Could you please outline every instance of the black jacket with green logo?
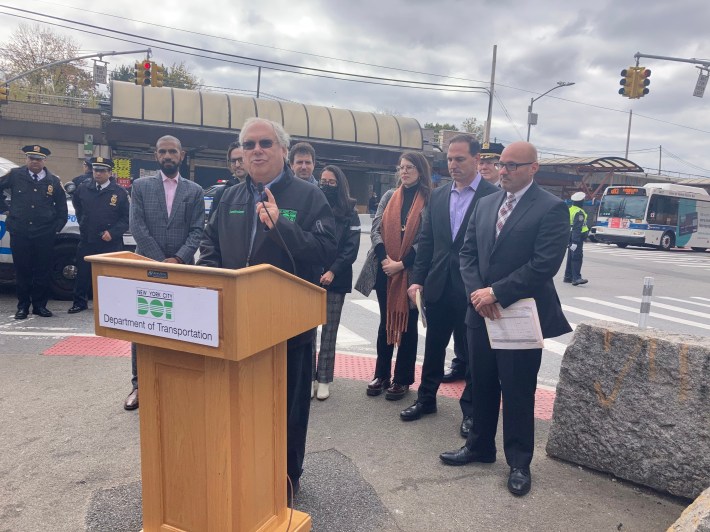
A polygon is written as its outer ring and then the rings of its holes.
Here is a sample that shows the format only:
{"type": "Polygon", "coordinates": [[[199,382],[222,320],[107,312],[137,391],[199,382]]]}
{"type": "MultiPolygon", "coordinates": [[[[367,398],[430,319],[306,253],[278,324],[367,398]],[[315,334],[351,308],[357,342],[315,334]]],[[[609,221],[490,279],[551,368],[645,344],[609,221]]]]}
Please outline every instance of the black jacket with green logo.
{"type": "Polygon", "coordinates": [[[295,271],[276,231],[267,229],[265,225],[256,219],[251,177],[247,175],[246,182],[227,188],[205,228],[200,246],[198,265],[235,269],[261,264],[270,264],[319,286],[319,273],[324,265],[331,264],[335,258],[337,246],[333,213],[323,193],[311,184],[295,177],[289,168],[284,164],[284,176],[270,188],[280,212],[276,225],[285,244],[293,257],[296,267],[295,271]],[[255,221],[257,225],[252,244],[252,233],[255,221]]]}

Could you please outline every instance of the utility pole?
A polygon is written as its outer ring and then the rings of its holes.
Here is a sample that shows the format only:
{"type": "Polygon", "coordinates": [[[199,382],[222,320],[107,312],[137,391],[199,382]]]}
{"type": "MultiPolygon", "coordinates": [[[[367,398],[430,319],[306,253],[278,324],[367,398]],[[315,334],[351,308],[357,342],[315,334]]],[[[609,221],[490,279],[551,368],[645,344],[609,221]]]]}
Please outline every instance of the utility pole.
{"type": "Polygon", "coordinates": [[[495,75],[496,62],[497,50],[497,45],[493,45],[493,51],[492,66],[490,86],[489,91],[489,98],[487,118],[484,130],[484,143],[488,143],[490,138],[490,134],[492,115],[492,110],[494,93],[495,75]]]}
{"type": "Polygon", "coordinates": [[[662,147],[663,146],[659,145],[659,156],[658,171],[658,175],[661,175],[661,166],[662,160],[661,162],[662,154],[662,147]]]}
{"type": "Polygon", "coordinates": [[[629,113],[629,117],[627,135],[625,158],[628,159],[629,147],[630,141],[630,137],[632,118],[632,110],[630,110],[629,113]]]}

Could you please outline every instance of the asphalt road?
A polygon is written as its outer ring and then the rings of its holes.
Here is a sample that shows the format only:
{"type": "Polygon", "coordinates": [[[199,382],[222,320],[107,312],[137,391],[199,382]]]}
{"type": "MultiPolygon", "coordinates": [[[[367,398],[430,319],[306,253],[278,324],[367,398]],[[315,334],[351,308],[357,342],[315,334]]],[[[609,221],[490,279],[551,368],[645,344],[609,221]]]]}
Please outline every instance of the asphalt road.
{"type": "MultiPolygon", "coordinates": [[[[313,515],[317,530],[466,530],[475,522],[479,530],[665,530],[688,504],[545,457],[544,449],[549,422],[537,421],[535,489],[524,501],[512,501],[504,489],[505,464],[460,469],[441,466],[436,455],[461,444],[457,431],[460,413],[454,399],[442,398],[438,415],[405,426],[396,419],[402,404],[385,401],[366,402],[362,382],[340,379],[330,400],[313,403],[304,491],[296,506],[313,515]],[[477,502],[462,509],[456,497],[460,494],[477,502]],[[350,520],[339,506],[347,499],[350,520]]],[[[129,391],[130,358],[36,356],[62,339],[74,335],[93,335],[93,313],[66,314],[71,302],[49,301],[55,317],[13,320],[16,302],[13,290],[0,287],[0,474],[0,530],[137,530],[140,526],[138,415],[121,409],[121,401],[129,391]]],[[[707,336],[710,329],[710,253],[664,252],[588,244],[583,272],[590,282],[580,287],[557,283],[567,318],[574,324],[599,317],[636,322],[644,276],[654,276],[655,286],[649,326],[676,332],[707,336]]],[[[378,320],[376,300],[354,292],[346,301],[337,351],[372,356],[378,320]]],[[[555,385],[568,335],[551,341],[544,353],[540,384],[555,385]]],[[[356,269],[358,273],[369,246],[369,236],[364,234],[356,269]]],[[[419,356],[424,356],[421,338],[419,356]]]]}

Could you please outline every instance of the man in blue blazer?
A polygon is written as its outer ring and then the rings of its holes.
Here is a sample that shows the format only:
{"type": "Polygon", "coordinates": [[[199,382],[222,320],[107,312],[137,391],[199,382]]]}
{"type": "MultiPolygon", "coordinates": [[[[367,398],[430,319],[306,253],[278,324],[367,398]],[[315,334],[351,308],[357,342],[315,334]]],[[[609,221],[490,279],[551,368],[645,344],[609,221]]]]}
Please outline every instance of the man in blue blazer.
{"type": "Polygon", "coordinates": [[[460,258],[461,274],[470,301],[466,318],[473,391],[473,424],[465,445],[461,449],[440,454],[440,459],[448,465],[462,465],[473,462],[493,463],[496,458],[495,438],[502,394],[504,454],[510,469],[508,488],[514,495],[525,495],[531,488],[530,466],[534,447],[534,406],[537,375],[541,361],[542,349],[507,350],[491,348],[483,318],[500,319],[499,305],[504,309],[522,298],[534,298],[544,339],[554,337],[571,331],[560,304],[553,281],[565,255],[569,231],[569,216],[564,202],[538,186],[533,179],[538,169],[537,152],[533,145],[518,141],[505,148],[497,165],[500,171],[502,190],[479,200],[470,220],[460,258]]]}
{"type": "MultiPolygon", "coordinates": [[[[130,230],[136,242],[136,253],[157,261],[169,263],[194,264],[194,257],[201,239],[204,225],[204,192],[199,185],[180,175],[180,167],[185,155],[179,140],[172,136],[163,136],[156,143],[155,157],[161,169],[158,174],[138,179],[133,183],[131,197],[130,222],[130,230]]],[[[124,402],[124,409],[131,410],[138,408],[138,386],[135,345],[132,345],[132,391],[124,402]]]]}

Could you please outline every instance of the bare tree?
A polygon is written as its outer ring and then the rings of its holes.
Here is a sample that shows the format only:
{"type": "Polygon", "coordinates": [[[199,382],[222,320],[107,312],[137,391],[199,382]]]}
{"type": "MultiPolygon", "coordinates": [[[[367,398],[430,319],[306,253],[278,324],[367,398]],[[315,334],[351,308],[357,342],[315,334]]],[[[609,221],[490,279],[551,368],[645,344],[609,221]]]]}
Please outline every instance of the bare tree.
{"type": "MultiPolygon", "coordinates": [[[[20,24],[0,50],[0,68],[4,69],[9,77],[55,62],[70,59],[79,55],[79,44],[69,37],[61,35],[50,29],[35,25],[20,24]]],[[[86,65],[82,60],[39,70],[12,83],[11,90],[60,96],[83,97],[95,95],[95,86],[91,73],[84,71],[81,67],[86,65]]]]}

